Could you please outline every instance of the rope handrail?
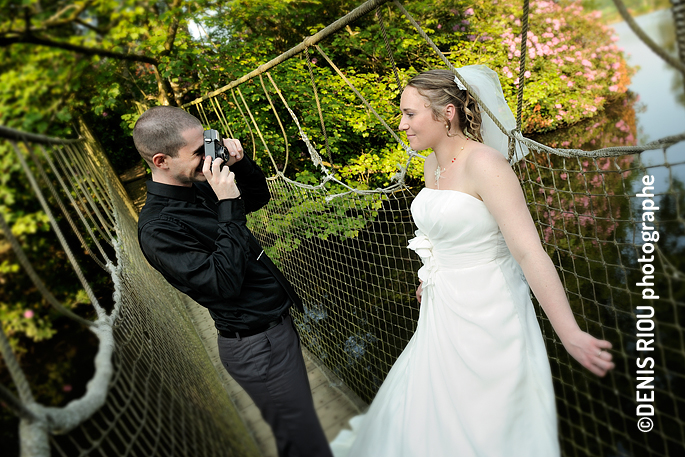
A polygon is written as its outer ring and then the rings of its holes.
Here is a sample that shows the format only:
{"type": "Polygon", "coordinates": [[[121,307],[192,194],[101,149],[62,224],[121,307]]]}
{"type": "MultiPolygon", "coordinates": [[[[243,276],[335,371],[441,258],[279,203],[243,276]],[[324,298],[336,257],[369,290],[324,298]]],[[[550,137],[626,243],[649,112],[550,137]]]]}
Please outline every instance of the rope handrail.
{"type": "Polygon", "coordinates": [[[622,0],[612,0],[621,16],[630,28],[649,49],[670,65],[685,75],[685,62],[681,62],[675,58],[671,56],[651,39],[637,24],[628,11],[622,0]]]}
{"type": "Polygon", "coordinates": [[[0,125],[0,137],[20,141],[27,140],[35,143],[56,145],[77,144],[82,142],[84,138],[70,139],[65,139],[30,133],[0,125]]]}

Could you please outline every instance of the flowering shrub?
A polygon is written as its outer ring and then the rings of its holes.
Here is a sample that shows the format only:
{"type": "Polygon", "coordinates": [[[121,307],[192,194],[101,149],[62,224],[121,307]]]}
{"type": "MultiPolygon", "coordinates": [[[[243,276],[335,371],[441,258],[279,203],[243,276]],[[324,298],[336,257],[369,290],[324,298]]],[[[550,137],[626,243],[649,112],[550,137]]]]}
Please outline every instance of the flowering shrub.
{"type": "MultiPolygon", "coordinates": [[[[588,256],[593,259],[602,258],[609,262],[618,263],[615,259],[617,253],[608,248],[616,239],[624,239],[632,228],[629,206],[629,199],[625,198],[625,191],[632,187],[639,174],[632,172],[636,166],[634,154],[611,158],[584,158],[572,159],[542,154],[527,157],[528,162],[520,171],[520,176],[532,214],[541,230],[541,238],[551,254],[556,251],[563,259],[576,256],[588,256]]],[[[602,116],[595,119],[588,119],[562,131],[533,135],[533,139],[553,147],[585,149],[595,149],[615,145],[635,145],[636,125],[635,111],[632,107],[636,97],[629,97],[607,106],[602,116]]]]}
{"type": "MultiPolygon", "coordinates": [[[[554,1],[532,0],[530,4],[526,45],[526,65],[523,101],[522,131],[526,133],[546,131],[573,124],[583,119],[595,117],[608,102],[618,98],[627,91],[632,71],[627,65],[620,49],[615,44],[618,38],[612,36],[612,29],[602,23],[600,11],[586,11],[579,1],[554,1]]],[[[452,9],[453,18],[446,18],[452,23],[451,32],[459,38],[456,43],[450,43],[452,63],[456,66],[479,63],[486,64],[498,72],[505,94],[514,114],[519,86],[519,60],[521,52],[522,14],[520,2],[504,0],[489,2],[479,2],[460,13],[458,9],[452,9]]],[[[445,27],[440,23],[436,30],[442,31],[445,27]]],[[[454,37],[441,39],[453,42],[454,37]]]]}

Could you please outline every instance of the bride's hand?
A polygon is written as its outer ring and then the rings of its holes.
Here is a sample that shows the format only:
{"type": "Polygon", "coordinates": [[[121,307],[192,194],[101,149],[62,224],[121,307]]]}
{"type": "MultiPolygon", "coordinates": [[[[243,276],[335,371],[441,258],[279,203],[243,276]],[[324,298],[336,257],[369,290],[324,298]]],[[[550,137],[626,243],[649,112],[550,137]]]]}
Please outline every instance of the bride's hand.
{"type": "Polygon", "coordinates": [[[580,364],[596,375],[601,377],[605,376],[607,372],[616,366],[612,361],[612,355],[608,350],[612,347],[611,343],[605,340],[600,340],[592,336],[585,332],[579,330],[567,339],[561,339],[564,346],[571,356],[577,360],[580,364]]]}
{"type": "Polygon", "coordinates": [[[421,303],[422,294],[423,290],[422,289],[422,285],[423,281],[421,280],[420,279],[420,284],[417,289],[416,292],[416,297],[419,304],[421,303]]]}

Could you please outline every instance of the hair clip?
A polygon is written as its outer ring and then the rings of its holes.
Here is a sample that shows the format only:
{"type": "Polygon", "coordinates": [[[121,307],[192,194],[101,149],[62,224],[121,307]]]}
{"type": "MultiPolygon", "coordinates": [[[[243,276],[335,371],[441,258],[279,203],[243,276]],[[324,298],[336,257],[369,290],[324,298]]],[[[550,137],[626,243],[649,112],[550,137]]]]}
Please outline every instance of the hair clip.
{"type": "Polygon", "coordinates": [[[454,81],[457,86],[460,90],[467,90],[467,89],[464,85],[457,77],[458,76],[454,76],[454,81]]]}

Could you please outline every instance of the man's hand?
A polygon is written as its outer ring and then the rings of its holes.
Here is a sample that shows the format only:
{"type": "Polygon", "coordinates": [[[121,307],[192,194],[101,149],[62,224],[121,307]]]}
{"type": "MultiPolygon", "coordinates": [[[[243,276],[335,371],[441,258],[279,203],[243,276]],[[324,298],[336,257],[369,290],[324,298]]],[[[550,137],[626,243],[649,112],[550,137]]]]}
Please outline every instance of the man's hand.
{"type": "MultiPolygon", "coordinates": [[[[202,170],[205,177],[215,193],[219,201],[226,199],[232,199],[240,196],[240,192],[235,182],[235,175],[230,170],[228,165],[221,167],[223,160],[220,158],[215,159],[212,164],[211,156],[205,156],[204,162],[202,170]]],[[[242,148],[239,157],[242,158],[242,148]]],[[[232,155],[232,158],[237,156],[232,155]]],[[[232,162],[236,161],[241,159],[237,159],[232,162]]]]}
{"type": "Polygon", "coordinates": [[[228,151],[230,157],[228,161],[225,166],[229,167],[242,159],[244,154],[242,146],[239,140],[235,139],[224,139],[223,142],[224,145],[228,151]]]}

